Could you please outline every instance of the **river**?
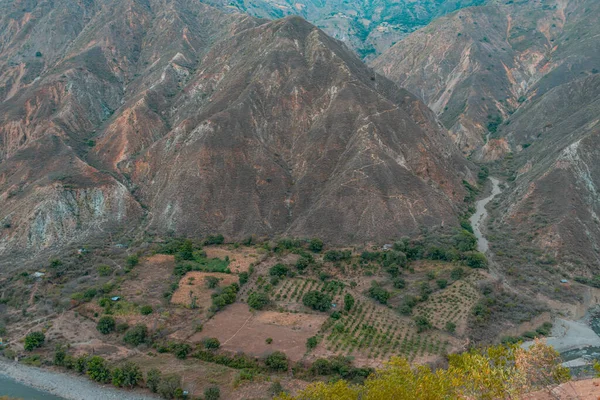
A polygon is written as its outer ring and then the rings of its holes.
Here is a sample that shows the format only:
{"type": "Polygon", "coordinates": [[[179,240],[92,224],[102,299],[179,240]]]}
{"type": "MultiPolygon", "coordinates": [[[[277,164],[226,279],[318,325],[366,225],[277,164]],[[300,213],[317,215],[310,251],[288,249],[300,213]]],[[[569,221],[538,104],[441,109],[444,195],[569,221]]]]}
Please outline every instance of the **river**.
{"type": "Polygon", "coordinates": [[[491,202],[497,195],[501,193],[500,184],[499,180],[493,177],[489,178],[492,183],[492,191],[489,196],[476,202],[476,211],[470,219],[474,234],[477,239],[477,243],[478,251],[485,254],[489,249],[489,243],[482,231],[482,227],[488,216],[488,212],[486,208],[487,204],[491,202]]]}
{"type": "Polygon", "coordinates": [[[0,396],[8,396],[14,398],[30,400],[63,400],[63,398],[38,390],[22,384],[4,375],[0,374],[0,396]]]}

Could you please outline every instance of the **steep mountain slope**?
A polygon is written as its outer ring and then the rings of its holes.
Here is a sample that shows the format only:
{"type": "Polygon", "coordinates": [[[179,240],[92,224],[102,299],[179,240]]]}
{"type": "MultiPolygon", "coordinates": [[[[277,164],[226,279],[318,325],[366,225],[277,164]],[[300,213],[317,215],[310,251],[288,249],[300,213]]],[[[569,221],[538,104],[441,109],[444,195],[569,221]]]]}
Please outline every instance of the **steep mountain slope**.
{"type": "Polygon", "coordinates": [[[211,4],[226,10],[241,11],[257,17],[275,19],[291,15],[299,15],[321,28],[329,35],[344,42],[358,53],[360,57],[369,59],[384,51],[412,31],[426,25],[435,18],[464,7],[483,4],[486,0],[361,0],[355,1],[333,0],[203,0],[206,4],[211,4]]]}
{"type": "MultiPolygon", "coordinates": [[[[482,145],[487,132],[496,133],[499,124],[504,121],[530,97],[539,96],[549,89],[583,74],[589,74],[597,65],[598,54],[594,45],[593,22],[584,18],[592,18],[598,6],[596,2],[584,0],[553,0],[549,1],[494,1],[485,6],[465,9],[438,20],[399,43],[373,62],[373,66],[378,71],[419,96],[437,113],[444,124],[453,134],[457,143],[469,154],[482,145]]],[[[508,150],[507,143],[494,141],[484,156],[492,158],[508,150]]]]}
{"type": "Polygon", "coordinates": [[[88,236],[144,229],[161,234],[198,235],[219,232],[237,240],[249,234],[315,236],[341,243],[386,239],[417,232],[423,226],[455,225],[465,191],[461,180],[473,180],[470,164],[464,160],[430,110],[416,98],[370,70],[345,47],[299,17],[266,23],[240,14],[224,14],[206,5],[174,0],[77,2],[65,1],[2,5],[0,75],[2,102],[0,106],[0,220],[5,221],[0,236],[3,254],[16,249],[38,250],[88,236]],[[61,22],[76,18],[81,24],[65,28],[61,22]],[[43,40],[50,32],[59,32],[54,40],[43,40]]]}
{"type": "Polygon", "coordinates": [[[465,9],[440,19],[401,42],[374,62],[375,68],[424,99],[440,117],[463,150],[484,161],[497,161],[493,166],[497,173],[506,173],[508,186],[494,207],[491,230],[492,246],[500,263],[515,280],[529,283],[548,294],[560,296],[560,272],[568,276],[597,274],[600,251],[598,180],[600,150],[598,146],[600,100],[600,3],[589,0],[560,0],[562,1],[493,2],[485,6],[465,9]]]}

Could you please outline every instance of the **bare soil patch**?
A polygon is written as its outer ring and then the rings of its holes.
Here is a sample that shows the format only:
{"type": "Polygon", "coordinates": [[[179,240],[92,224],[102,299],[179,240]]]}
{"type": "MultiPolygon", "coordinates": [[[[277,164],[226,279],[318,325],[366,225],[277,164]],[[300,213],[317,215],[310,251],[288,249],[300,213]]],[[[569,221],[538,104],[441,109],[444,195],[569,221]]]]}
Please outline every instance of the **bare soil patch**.
{"type": "Polygon", "coordinates": [[[277,350],[282,351],[293,361],[301,360],[306,351],[306,340],[310,337],[316,335],[320,328],[328,317],[324,315],[282,313],[266,311],[251,312],[246,304],[237,303],[229,306],[224,310],[218,313],[204,325],[203,331],[193,336],[191,341],[200,341],[206,337],[214,337],[218,338],[223,349],[234,352],[242,351],[247,354],[259,356],[267,354],[277,350]],[[273,338],[271,345],[266,343],[267,338],[273,338]]]}
{"type": "Polygon", "coordinates": [[[130,273],[131,275],[121,286],[119,292],[128,301],[140,304],[146,304],[154,306],[160,305],[162,300],[161,295],[167,290],[169,283],[169,278],[173,271],[175,264],[174,256],[168,255],[158,254],[145,259],[130,273]]]}

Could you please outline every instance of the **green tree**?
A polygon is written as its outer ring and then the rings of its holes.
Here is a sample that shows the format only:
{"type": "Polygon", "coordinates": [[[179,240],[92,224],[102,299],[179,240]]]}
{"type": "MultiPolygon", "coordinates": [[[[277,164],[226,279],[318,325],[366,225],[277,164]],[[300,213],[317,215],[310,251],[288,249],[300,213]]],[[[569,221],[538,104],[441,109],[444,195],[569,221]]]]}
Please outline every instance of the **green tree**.
{"type": "Polygon", "coordinates": [[[204,396],[205,400],[219,400],[221,395],[220,392],[220,388],[217,386],[213,386],[206,388],[204,391],[204,396]]]}
{"type": "Polygon", "coordinates": [[[159,385],[161,381],[161,374],[159,370],[155,368],[149,370],[146,376],[146,385],[151,392],[156,393],[157,393],[159,385]]]}
{"type": "Polygon", "coordinates": [[[344,297],[344,310],[347,312],[349,312],[353,307],[355,303],[355,299],[354,298],[351,294],[347,293],[346,293],[344,297]]]}
{"type": "Polygon", "coordinates": [[[308,338],[306,344],[307,350],[311,350],[317,346],[318,344],[318,340],[316,336],[313,336],[308,338]]]}
{"type": "Polygon", "coordinates": [[[252,292],[248,297],[248,305],[252,308],[257,310],[261,310],[265,308],[270,303],[270,299],[268,294],[261,292],[252,292]]]}
{"type": "Polygon", "coordinates": [[[244,271],[239,274],[239,282],[240,286],[242,286],[246,284],[248,282],[249,278],[249,273],[244,271]]]}
{"type": "Polygon", "coordinates": [[[285,276],[289,273],[289,268],[283,264],[279,263],[270,268],[269,273],[272,276],[276,276],[281,278],[285,276]]]}
{"type": "Polygon", "coordinates": [[[390,297],[390,293],[386,290],[377,285],[373,285],[368,291],[368,295],[372,298],[376,300],[378,302],[382,304],[386,304],[390,297]]]}
{"type": "Polygon", "coordinates": [[[140,308],[140,313],[143,315],[147,315],[152,314],[153,310],[152,306],[148,305],[145,305],[140,308]]]}
{"type": "Polygon", "coordinates": [[[321,252],[324,246],[324,245],[323,241],[317,238],[312,238],[309,244],[309,249],[314,252],[317,253],[321,252]]]}
{"type": "Polygon", "coordinates": [[[141,371],[138,365],[132,362],[127,362],[121,367],[115,368],[112,372],[112,382],[114,386],[121,387],[133,388],[138,385],[138,383],[142,381],[143,376],[141,371]]]}
{"type": "Polygon", "coordinates": [[[432,328],[432,324],[430,322],[425,316],[416,316],[414,320],[417,327],[417,330],[419,333],[428,330],[432,328]]]}
{"type": "Polygon", "coordinates": [[[140,260],[138,255],[137,254],[133,254],[133,255],[128,256],[126,260],[126,263],[128,267],[132,268],[138,265],[140,260]]]}
{"type": "Polygon", "coordinates": [[[218,349],[220,346],[220,341],[216,338],[205,338],[203,342],[205,348],[208,349],[218,349]]]}
{"type": "Polygon", "coordinates": [[[323,293],[319,291],[309,291],[304,295],[302,300],[304,305],[318,311],[327,311],[331,308],[331,304],[332,298],[330,295],[323,293]]]}
{"type": "Polygon", "coordinates": [[[31,351],[37,348],[38,348],[42,347],[45,341],[45,335],[41,332],[38,331],[30,333],[25,337],[24,348],[27,351],[31,351]]]}
{"type": "Polygon", "coordinates": [[[472,268],[487,268],[487,260],[484,254],[475,251],[471,251],[463,254],[463,259],[466,265],[472,268]]]}
{"type": "Polygon", "coordinates": [[[123,339],[125,343],[133,346],[137,346],[145,342],[148,334],[147,326],[143,324],[138,324],[134,326],[134,327],[127,331],[123,339]]]}
{"type": "Polygon", "coordinates": [[[107,365],[105,360],[99,356],[92,356],[87,363],[87,375],[93,380],[100,383],[108,383],[111,378],[111,372],[107,365]]]}
{"type": "Polygon", "coordinates": [[[438,279],[436,282],[438,287],[441,289],[443,289],[447,287],[448,283],[449,282],[445,279],[438,279]]]}
{"type": "Polygon", "coordinates": [[[450,333],[455,333],[456,329],[456,324],[454,322],[448,321],[445,326],[446,330],[450,333]]]}
{"type": "Polygon", "coordinates": [[[272,370],[277,371],[284,371],[288,369],[288,359],[284,352],[277,351],[270,354],[265,360],[265,365],[272,370]]]}
{"type": "Polygon", "coordinates": [[[116,323],[114,318],[110,316],[104,316],[99,319],[99,320],[96,326],[97,329],[100,333],[105,334],[109,334],[113,332],[114,331],[116,327],[116,323]]]}
{"type": "Polygon", "coordinates": [[[451,272],[451,278],[454,280],[459,280],[463,278],[464,274],[464,269],[460,267],[455,267],[451,272]]]}
{"type": "Polygon", "coordinates": [[[53,363],[57,366],[65,366],[65,362],[67,355],[66,351],[62,345],[56,345],[54,355],[53,363]]]}
{"type": "Polygon", "coordinates": [[[168,375],[161,378],[157,386],[157,393],[163,397],[167,399],[174,399],[178,393],[181,389],[181,376],[174,374],[168,375]]]}
{"type": "Polygon", "coordinates": [[[205,280],[206,286],[207,288],[212,289],[217,288],[219,284],[220,280],[219,278],[212,276],[207,276],[205,280]]]}

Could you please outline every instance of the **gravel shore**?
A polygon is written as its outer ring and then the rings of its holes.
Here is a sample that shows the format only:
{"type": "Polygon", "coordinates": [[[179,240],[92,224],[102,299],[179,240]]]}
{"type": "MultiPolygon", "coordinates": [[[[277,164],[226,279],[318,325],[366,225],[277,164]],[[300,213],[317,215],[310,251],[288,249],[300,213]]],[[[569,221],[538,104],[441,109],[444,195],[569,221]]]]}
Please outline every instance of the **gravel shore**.
{"type": "Polygon", "coordinates": [[[22,365],[12,361],[0,359],[0,373],[9,377],[25,385],[71,400],[104,400],[108,399],[131,400],[158,399],[158,398],[145,393],[120,390],[107,386],[101,386],[93,383],[84,377],[65,374],[43,369],[22,365]]]}

